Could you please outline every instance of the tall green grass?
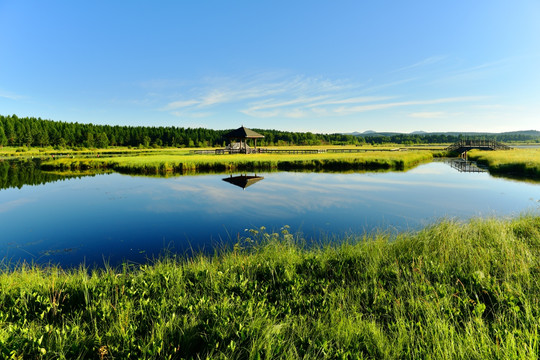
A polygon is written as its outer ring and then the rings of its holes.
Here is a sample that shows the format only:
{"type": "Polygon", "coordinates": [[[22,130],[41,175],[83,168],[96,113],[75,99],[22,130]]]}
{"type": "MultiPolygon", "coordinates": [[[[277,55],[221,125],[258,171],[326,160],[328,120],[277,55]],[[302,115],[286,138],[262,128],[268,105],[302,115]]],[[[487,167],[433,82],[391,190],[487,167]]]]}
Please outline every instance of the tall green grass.
{"type": "Polygon", "coordinates": [[[519,176],[524,176],[530,178],[540,179],[540,149],[511,149],[513,150],[497,151],[480,151],[476,150],[469,152],[469,159],[474,160],[481,164],[488,166],[490,172],[496,174],[505,174],[519,176]]]}
{"type": "Polygon", "coordinates": [[[63,158],[42,162],[42,168],[51,170],[58,169],[84,170],[89,169],[112,169],[118,172],[140,174],[154,174],[171,172],[208,171],[254,171],[277,170],[365,170],[388,169],[403,170],[432,159],[431,153],[418,151],[419,152],[377,152],[352,154],[330,153],[294,155],[284,154],[221,155],[157,155],[105,158],[63,158]]]}
{"type": "Polygon", "coordinates": [[[262,229],[254,230],[233,248],[212,256],[201,256],[188,259],[169,257],[147,265],[125,265],[121,268],[89,271],[83,268],[72,270],[21,265],[14,270],[5,269],[0,275],[0,353],[2,358],[39,359],[259,359],[264,358],[303,359],[537,359],[540,354],[540,217],[529,215],[510,220],[476,219],[466,223],[446,220],[415,233],[350,237],[340,244],[307,248],[285,228],[279,233],[269,233],[262,229]]]}

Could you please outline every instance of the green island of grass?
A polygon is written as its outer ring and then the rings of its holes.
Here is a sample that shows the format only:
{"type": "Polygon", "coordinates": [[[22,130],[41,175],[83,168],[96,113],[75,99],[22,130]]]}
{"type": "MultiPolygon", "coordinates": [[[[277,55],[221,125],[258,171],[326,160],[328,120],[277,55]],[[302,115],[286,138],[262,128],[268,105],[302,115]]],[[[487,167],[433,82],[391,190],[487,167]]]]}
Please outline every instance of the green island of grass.
{"type": "Polygon", "coordinates": [[[122,173],[143,174],[165,174],[169,172],[181,173],[199,171],[260,171],[283,170],[341,171],[354,170],[404,170],[425,162],[432,160],[433,156],[430,151],[377,151],[362,153],[327,153],[305,154],[258,154],[212,155],[188,154],[184,152],[174,153],[153,152],[145,155],[112,157],[96,156],[83,158],[74,156],[51,158],[43,162],[41,166],[45,170],[66,170],[111,169],[122,173]]]}
{"type": "Polygon", "coordinates": [[[536,148],[532,149],[516,149],[501,151],[484,151],[474,150],[468,153],[469,160],[473,160],[480,164],[486,165],[491,173],[496,174],[521,176],[536,179],[540,179],[540,148],[536,148]]]}
{"type": "Polygon", "coordinates": [[[271,358],[296,359],[492,359],[537,359],[540,354],[540,216],[525,215],[514,219],[474,219],[465,223],[445,220],[414,233],[364,235],[345,239],[341,243],[307,247],[284,228],[278,234],[256,229],[232,248],[211,256],[198,256],[187,259],[170,256],[147,265],[127,265],[114,269],[66,269],[20,265],[4,269],[0,274],[0,353],[3,359],[248,359],[271,358]]]}

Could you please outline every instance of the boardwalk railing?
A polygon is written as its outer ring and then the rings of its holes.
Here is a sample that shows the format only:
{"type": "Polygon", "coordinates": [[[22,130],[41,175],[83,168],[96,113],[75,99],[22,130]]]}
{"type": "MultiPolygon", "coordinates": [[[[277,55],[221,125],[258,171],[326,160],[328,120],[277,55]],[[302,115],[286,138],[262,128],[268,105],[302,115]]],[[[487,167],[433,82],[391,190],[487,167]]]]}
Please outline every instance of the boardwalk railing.
{"type": "Polygon", "coordinates": [[[337,148],[333,149],[328,149],[327,152],[330,153],[354,153],[371,152],[392,151],[399,151],[403,150],[401,148],[383,149],[372,148],[368,149],[358,148],[346,148],[342,149],[337,148]]]}
{"type": "Polygon", "coordinates": [[[462,152],[467,151],[472,149],[491,150],[507,150],[512,149],[506,145],[496,141],[488,140],[461,140],[444,149],[451,152],[462,152]]]}
{"type": "Polygon", "coordinates": [[[311,154],[324,153],[328,151],[324,149],[259,149],[261,154],[262,153],[266,153],[297,154],[311,154]]]}
{"type": "MultiPolygon", "coordinates": [[[[368,149],[360,148],[347,148],[339,149],[341,148],[325,149],[270,149],[262,148],[254,149],[252,148],[247,150],[248,154],[264,153],[267,154],[309,154],[332,153],[357,153],[370,152],[393,151],[403,151],[408,150],[403,148],[381,149],[372,148],[368,149]]],[[[190,150],[189,154],[246,154],[246,149],[206,149],[204,150],[190,150]]]]}

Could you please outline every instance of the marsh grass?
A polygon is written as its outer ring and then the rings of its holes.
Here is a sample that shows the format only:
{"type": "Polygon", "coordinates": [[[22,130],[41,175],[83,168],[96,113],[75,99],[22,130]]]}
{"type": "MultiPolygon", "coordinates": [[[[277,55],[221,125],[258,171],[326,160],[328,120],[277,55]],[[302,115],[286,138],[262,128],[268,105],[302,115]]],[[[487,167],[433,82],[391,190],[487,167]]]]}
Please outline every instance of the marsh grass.
{"type": "Polygon", "coordinates": [[[269,358],[298,359],[417,358],[450,359],[537,359],[540,354],[539,332],[540,318],[540,217],[529,215],[510,220],[476,219],[463,223],[446,220],[415,233],[364,235],[350,238],[338,245],[329,244],[308,248],[285,227],[278,233],[269,233],[264,229],[254,229],[232,249],[220,251],[213,256],[197,256],[186,259],[170,256],[148,265],[129,265],[101,270],[73,269],[20,265],[13,269],[5,268],[0,274],[0,353],[3,358],[39,359],[223,359],[227,358],[252,359],[269,358]]]}
{"type": "Polygon", "coordinates": [[[474,160],[481,164],[486,165],[491,173],[496,174],[506,174],[518,176],[524,176],[530,178],[540,179],[540,149],[534,148],[536,149],[516,149],[501,151],[480,151],[476,150],[469,152],[469,159],[474,160]]]}
{"type": "MultiPolygon", "coordinates": [[[[0,148],[0,157],[20,157],[43,156],[59,155],[57,154],[76,156],[91,154],[96,154],[110,155],[116,153],[126,155],[140,155],[151,154],[156,155],[160,154],[181,155],[189,154],[191,150],[213,150],[217,149],[213,147],[191,148],[176,148],[172,147],[156,148],[139,148],[119,146],[120,147],[96,148],[79,148],[73,149],[69,148],[61,149],[55,149],[52,147],[12,147],[5,146],[0,148]]],[[[435,144],[411,146],[400,144],[396,144],[372,145],[367,144],[360,146],[325,145],[309,146],[306,145],[298,146],[263,147],[268,149],[291,150],[296,150],[313,149],[320,150],[335,149],[352,148],[368,150],[389,150],[399,148],[411,148],[416,149],[420,148],[428,150],[435,150],[443,148],[448,145],[435,144]]]]}
{"type": "Polygon", "coordinates": [[[110,169],[123,173],[148,174],[164,174],[169,172],[182,173],[197,171],[255,171],[288,170],[367,170],[388,169],[403,170],[433,159],[431,153],[418,151],[411,152],[377,152],[352,154],[330,153],[293,155],[285,154],[220,155],[197,155],[193,154],[173,155],[155,155],[108,158],[63,158],[45,161],[41,164],[43,169],[52,170],[65,170],[110,169]]]}

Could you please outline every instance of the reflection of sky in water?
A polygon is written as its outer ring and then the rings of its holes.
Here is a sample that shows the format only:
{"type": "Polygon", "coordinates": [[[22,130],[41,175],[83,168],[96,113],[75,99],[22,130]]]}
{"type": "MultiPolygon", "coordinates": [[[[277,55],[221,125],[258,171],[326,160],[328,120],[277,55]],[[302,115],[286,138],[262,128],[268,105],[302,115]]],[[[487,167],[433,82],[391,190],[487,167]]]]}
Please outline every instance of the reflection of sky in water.
{"type": "Polygon", "coordinates": [[[104,258],[115,264],[123,259],[141,261],[165,248],[182,252],[188,249],[211,249],[215,244],[232,242],[248,228],[264,226],[275,230],[290,224],[292,231],[302,231],[307,238],[316,238],[321,234],[359,233],[376,229],[414,229],[442,217],[461,217],[499,215],[515,215],[525,211],[539,211],[540,185],[494,178],[485,173],[460,173],[443,163],[434,162],[405,172],[332,174],[289,172],[261,174],[264,179],[244,190],[221,180],[226,175],[183,176],[168,178],[135,177],[113,174],[0,191],[0,255],[14,262],[23,259],[44,262],[48,261],[76,264],[82,262],[103,264],[104,258]]]}

